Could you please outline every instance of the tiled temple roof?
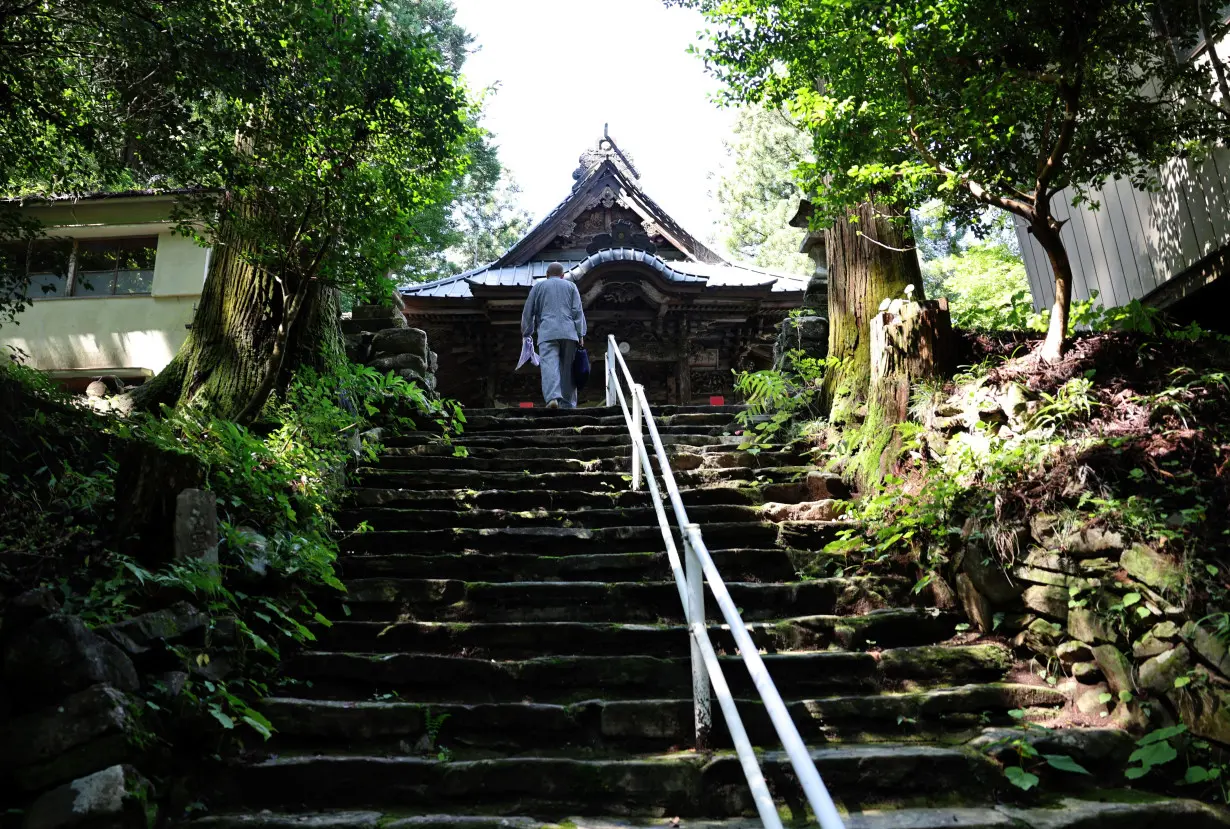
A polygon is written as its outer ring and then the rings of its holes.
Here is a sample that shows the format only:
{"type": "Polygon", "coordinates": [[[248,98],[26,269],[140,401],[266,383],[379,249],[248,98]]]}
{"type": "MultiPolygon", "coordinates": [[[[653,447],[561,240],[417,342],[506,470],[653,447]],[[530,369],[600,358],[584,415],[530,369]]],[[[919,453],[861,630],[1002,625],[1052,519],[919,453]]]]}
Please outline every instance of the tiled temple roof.
{"type": "Polygon", "coordinates": [[[567,197],[494,263],[432,282],[402,286],[401,292],[407,299],[435,297],[457,299],[474,298],[474,288],[530,288],[535,280],[545,277],[548,264],[559,260],[568,270],[568,277],[577,281],[597,265],[620,262],[647,267],[669,282],[703,286],[704,290],[758,290],[777,295],[805,292],[807,278],[728,262],[686,231],[641,189],[636,168],[607,135],[596,148],[581,156],[581,166],[574,174],[576,182],[567,197]],[[646,249],[612,246],[586,255],[573,251],[570,259],[565,251],[550,247],[556,239],[570,237],[575,219],[601,202],[609,207],[615,200],[642,218],[671,248],[669,257],[657,256],[646,237],[646,249]]]}
{"type": "MultiPolygon", "coordinates": [[[[625,248],[603,250],[580,260],[562,261],[568,278],[578,280],[596,266],[613,262],[635,263],[651,268],[669,281],[681,283],[700,283],[711,289],[736,288],[744,289],[755,288],[769,289],[771,293],[805,292],[808,278],[726,263],[709,263],[693,261],[667,261],[644,251],[625,248]]],[[[496,267],[496,263],[451,277],[422,284],[403,286],[400,291],[407,297],[473,298],[472,286],[531,287],[536,279],[546,278],[547,260],[535,260],[522,265],[496,267]]]]}

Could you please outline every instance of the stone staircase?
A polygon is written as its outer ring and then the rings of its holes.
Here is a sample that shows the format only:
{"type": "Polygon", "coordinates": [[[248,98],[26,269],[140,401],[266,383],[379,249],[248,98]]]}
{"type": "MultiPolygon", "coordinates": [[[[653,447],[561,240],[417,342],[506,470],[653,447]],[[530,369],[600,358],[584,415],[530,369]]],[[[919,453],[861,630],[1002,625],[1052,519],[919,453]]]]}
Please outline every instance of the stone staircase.
{"type": "MultiPolygon", "coordinates": [[[[713,752],[693,752],[689,642],[648,495],[629,492],[629,438],[617,409],[572,410],[483,410],[470,412],[462,458],[424,432],[393,437],[377,466],[357,470],[346,526],[372,528],[345,538],[342,570],[349,591],[314,647],[287,664],[288,685],[265,706],[278,732],[265,753],[237,769],[197,826],[335,829],[539,827],[550,822],[597,827],[657,824],[678,816],[685,827],[759,825],[717,707],[713,752]]],[[[964,745],[987,727],[1011,724],[1010,709],[1060,709],[1064,695],[1037,682],[1017,682],[1012,653],[1001,644],[956,636],[958,617],[915,605],[911,575],[886,569],[867,576],[845,575],[852,562],[818,553],[842,526],[836,522],[763,522],[759,505],[846,494],[841,482],[808,469],[794,452],[740,453],[730,408],[662,407],[655,411],[691,518],[698,522],[826,783],[855,829],[1150,827],[1230,826],[1209,808],[1186,801],[1104,798],[1016,806],[997,764],[964,745]]],[[[710,631],[785,819],[806,820],[803,799],[727,632],[714,622],[710,631]]]]}

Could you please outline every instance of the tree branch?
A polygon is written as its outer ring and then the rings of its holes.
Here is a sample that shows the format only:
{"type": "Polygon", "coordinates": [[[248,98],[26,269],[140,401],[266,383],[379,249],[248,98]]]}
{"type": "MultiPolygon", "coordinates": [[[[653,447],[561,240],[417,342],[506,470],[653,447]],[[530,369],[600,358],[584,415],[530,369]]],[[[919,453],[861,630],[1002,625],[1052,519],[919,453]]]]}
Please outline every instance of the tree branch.
{"type": "Polygon", "coordinates": [[[1064,159],[1072,144],[1076,131],[1078,110],[1082,83],[1080,70],[1075,84],[1064,83],[1060,87],[1060,94],[1064,102],[1064,118],[1060,128],[1058,137],[1037,178],[1035,191],[1039,199],[1043,198],[1050,183],[1061,170],[1064,159]]]}
{"type": "Polygon", "coordinates": [[[1221,105],[1216,108],[1224,114],[1226,113],[1224,107],[1230,106],[1230,85],[1227,81],[1227,74],[1225,65],[1218,53],[1216,47],[1216,41],[1205,17],[1201,0],[1196,0],[1199,23],[1207,52],[1216,77],[1221,98],[1221,105]]]}
{"type": "Polygon", "coordinates": [[[960,173],[944,164],[927,148],[916,129],[916,119],[917,99],[905,60],[897,48],[898,64],[906,90],[909,117],[907,127],[911,143],[926,163],[942,175],[954,177],[980,202],[1000,208],[1032,221],[1036,210],[1028,203],[1029,199],[1011,199],[991,192],[985,187],[965,174],[960,173]]]}

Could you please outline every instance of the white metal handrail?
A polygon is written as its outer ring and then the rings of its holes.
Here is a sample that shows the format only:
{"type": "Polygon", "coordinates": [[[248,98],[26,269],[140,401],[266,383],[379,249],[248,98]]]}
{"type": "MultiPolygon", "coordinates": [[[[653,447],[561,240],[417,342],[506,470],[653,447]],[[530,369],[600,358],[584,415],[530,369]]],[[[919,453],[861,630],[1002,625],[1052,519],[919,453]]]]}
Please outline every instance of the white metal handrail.
{"type": "Polygon", "coordinates": [[[640,491],[643,476],[657,517],[690,634],[696,747],[706,748],[712,727],[711,696],[716,696],[762,822],[766,829],[782,829],[783,825],[709,637],[705,617],[704,581],[708,584],[811,807],[822,829],[844,829],[844,824],[773,681],[704,542],[700,527],[688,519],[668,458],[642,386],[634,382],[614,336],[608,337],[605,361],[606,405],[620,405],[632,442],[632,490],[640,491]],[[684,559],[681,563],[644,437],[647,428],[663,482],[683,541],[684,559]],[[628,387],[627,395],[620,381],[620,374],[628,387]]]}

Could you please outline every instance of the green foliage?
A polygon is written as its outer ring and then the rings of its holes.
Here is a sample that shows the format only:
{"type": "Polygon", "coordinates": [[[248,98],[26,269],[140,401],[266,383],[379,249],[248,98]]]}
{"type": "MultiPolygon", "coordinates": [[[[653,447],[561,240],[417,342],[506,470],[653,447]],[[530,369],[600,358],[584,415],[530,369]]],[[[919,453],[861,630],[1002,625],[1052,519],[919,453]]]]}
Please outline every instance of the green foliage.
{"type": "MultiPolygon", "coordinates": [[[[983,747],[984,751],[990,753],[999,751],[1005,748],[1010,749],[1016,756],[1018,764],[1005,766],[1004,773],[1009,783],[1023,791],[1028,791],[1038,786],[1041,781],[1039,773],[1044,767],[1075,774],[1087,775],[1091,773],[1068,755],[1052,754],[1041,754],[1029,741],[1024,731],[998,739],[983,747]]],[[[1033,723],[1023,722],[1024,730],[1045,731],[1051,730],[1033,723]]],[[[1018,709],[1008,712],[1016,719],[1023,720],[1026,712],[1018,709]]]]}
{"type": "MultiPolygon", "coordinates": [[[[938,197],[961,224],[973,224],[988,205],[1014,212],[1036,228],[1039,241],[1063,252],[1050,200],[1067,187],[1079,203],[1111,176],[1127,176],[1142,187],[1151,184],[1156,166],[1193,142],[1217,140],[1223,124],[1185,102],[1203,97],[1213,88],[1205,71],[1175,57],[1149,12],[1163,5],[1129,0],[1057,5],[1041,0],[928,0],[921,2],[866,0],[668,0],[703,11],[710,25],[702,53],[709,68],[728,85],[727,96],[735,101],[782,105],[812,133],[814,162],[801,164],[798,177],[818,208],[816,221],[837,220],[848,207],[872,200],[913,206],[938,197]]],[[[1169,34],[1183,38],[1193,34],[1191,21],[1183,18],[1169,34]]]]}
{"type": "Polygon", "coordinates": [[[387,295],[392,288],[386,275],[403,261],[403,249],[423,232],[420,221],[435,205],[448,205],[452,184],[465,168],[465,143],[470,133],[465,96],[428,29],[399,25],[396,17],[370,14],[369,4],[356,0],[300,0],[266,6],[258,60],[251,73],[261,82],[250,94],[233,94],[220,102],[215,114],[231,136],[200,148],[207,166],[193,168],[193,182],[213,188],[183,202],[181,231],[192,232],[202,220],[207,239],[236,237],[261,242],[241,248],[250,265],[279,274],[286,297],[305,291],[309,280],[322,280],[362,295],[387,295]]]}
{"type": "Polygon", "coordinates": [[[1128,768],[1125,772],[1125,778],[1132,780],[1138,779],[1146,775],[1155,768],[1169,763],[1178,757],[1178,752],[1172,743],[1173,739],[1187,731],[1185,724],[1172,727],[1154,730],[1137,741],[1137,748],[1129,758],[1129,762],[1140,764],[1128,768]]]}
{"type": "Polygon", "coordinates": [[[174,186],[192,188],[177,204],[178,230],[206,244],[226,244],[251,267],[277,275],[277,289],[251,300],[289,319],[312,283],[348,288],[354,295],[386,297],[393,286],[386,275],[423,249],[439,249],[472,151],[482,142],[458,75],[469,37],[454,23],[451,3],[359,0],[210,0],[114,2],[69,1],[45,15],[39,2],[15,8],[4,24],[40,47],[26,50],[19,39],[0,46],[0,86],[19,93],[0,105],[0,160],[1,195],[174,186]]]}
{"type": "MultiPolygon", "coordinates": [[[[147,705],[155,715],[208,721],[239,740],[242,729],[266,739],[273,728],[254,707],[267,694],[286,649],[315,641],[312,626],[330,624],[315,602],[344,590],[335,573],[338,533],[333,517],[343,492],[345,466],[358,453],[373,458],[378,446],[354,443],[356,434],[374,424],[403,426],[434,421],[446,442],[463,427],[464,418],[455,402],[430,399],[415,384],[357,365],[328,376],[303,370],[283,395],[269,405],[257,432],[193,408],[119,418],[81,409],[40,373],[13,363],[0,366],[0,385],[12,401],[0,441],[7,498],[0,522],[0,580],[27,587],[40,582],[57,585],[66,609],[93,625],[108,624],[185,599],[212,618],[204,646],[177,646],[176,653],[193,671],[182,692],[149,695],[147,705]],[[111,536],[117,466],[109,448],[143,442],[163,451],[190,455],[206,469],[205,487],[217,496],[222,538],[218,565],[190,559],[150,568],[129,554],[129,539],[111,536]],[[36,564],[24,570],[9,564],[9,550],[36,564]]],[[[227,741],[214,734],[220,748],[227,741]]]]}
{"type": "Polygon", "coordinates": [[[789,224],[804,194],[794,177],[794,169],[810,158],[810,138],[782,110],[750,105],[742,109],[734,125],[732,139],[726,143],[727,159],[721,171],[715,196],[719,226],[718,235],[728,252],[759,267],[810,276],[814,269],[812,260],[798,251],[805,232],[789,224]]]}
{"type": "Polygon", "coordinates": [[[1079,419],[1087,419],[1098,404],[1090,396],[1093,386],[1092,378],[1086,376],[1068,380],[1052,395],[1041,392],[1042,403],[1032,416],[1032,423],[1035,428],[1053,430],[1070,424],[1079,419]]]}
{"type": "Polygon", "coordinates": [[[1035,775],[1027,772],[1020,766],[1009,766],[1004,769],[1005,775],[1010,783],[1023,791],[1027,791],[1035,787],[1039,782],[1039,778],[1035,775]]]}
{"type": "Polygon", "coordinates": [[[103,429],[103,420],[75,409],[70,399],[42,373],[0,356],[0,393],[7,403],[0,410],[0,488],[6,494],[0,506],[0,584],[11,580],[24,585],[47,569],[47,563],[62,561],[71,568],[98,547],[93,528],[110,520],[114,481],[113,438],[103,429]]]}
{"type": "Polygon", "coordinates": [[[421,236],[414,245],[404,250],[405,260],[398,277],[411,282],[419,282],[454,274],[492,262],[510,248],[530,228],[532,216],[519,206],[520,187],[500,162],[493,136],[481,127],[481,105],[476,105],[468,118],[472,130],[465,145],[469,166],[451,183],[451,198],[432,207],[427,213],[437,224],[432,227],[420,222],[421,236]]]}
{"type": "Polygon", "coordinates": [[[772,369],[755,372],[746,372],[736,375],[735,390],[747,402],[747,407],[735,416],[742,429],[743,439],[739,449],[756,454],[774,445],[789,442],[798,436],[797,430],[806,422],[814,421],[821,416],[819,401],[823,377],[830,361],[809,357],[802,350],[788,353],[785,362],[791,368],[781,371],[772,369]]]}
{"type": "Polygon", "coordinates": [[[954,325],[962,329],[991,331],[1028,329],[1034,315],[1027,277],[1010,213],[991,209],[969,231],[949,217],[941,202],[931,202],[914,212],[915,237],[918,245],[926,294],[930,298],[947,297],[954,325]]]}
{"type": "Polygon", "coordinates": [[[439,736],[445,722],[452,716],[448,712],[442,712],[437,714],[428,709],[425,713],[425,728],[426,736],[431,747],[436,750],[437,759],[445,763],[453,758],[450,750],[439,743],[439,736]]]}

